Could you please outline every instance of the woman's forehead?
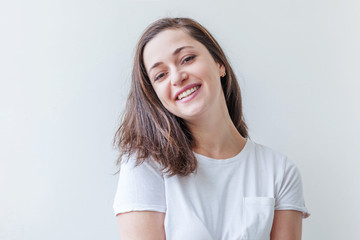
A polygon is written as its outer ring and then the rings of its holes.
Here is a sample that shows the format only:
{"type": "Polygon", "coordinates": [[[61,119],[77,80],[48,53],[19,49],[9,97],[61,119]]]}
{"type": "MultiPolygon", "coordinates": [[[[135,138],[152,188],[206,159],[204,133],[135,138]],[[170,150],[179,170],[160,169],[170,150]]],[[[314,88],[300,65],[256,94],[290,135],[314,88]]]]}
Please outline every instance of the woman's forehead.
{"type": "Polygon", "coordinates": [[[174,45],[184,42],[198,42],[191,36],[190,36],[188,32],[183,29],[167,29],[157,34],[154,38],[149,41],[145,47],[145,52],[147,48],[148,49],[155,47],[160,47],[164,49],[167,49],[174,45]]]}

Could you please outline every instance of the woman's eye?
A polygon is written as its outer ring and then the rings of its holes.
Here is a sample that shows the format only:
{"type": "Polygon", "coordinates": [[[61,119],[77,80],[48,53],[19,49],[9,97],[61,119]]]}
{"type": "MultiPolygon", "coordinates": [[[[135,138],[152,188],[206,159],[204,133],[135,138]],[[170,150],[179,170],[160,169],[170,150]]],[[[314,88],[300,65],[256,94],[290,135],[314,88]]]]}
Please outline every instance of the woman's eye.
{"type": "Polygon", "coordinates": [[[183,63],[186,63],[194,59],[196,57],[193,55],[191,56],[186,57],[183,61],[183,63]]]}
{"type": "Polygon", "coordinates": [[[165,73],[161,73],[155,77],[154,81],[156,81],[160,79],[165,76],[165,73]]]}

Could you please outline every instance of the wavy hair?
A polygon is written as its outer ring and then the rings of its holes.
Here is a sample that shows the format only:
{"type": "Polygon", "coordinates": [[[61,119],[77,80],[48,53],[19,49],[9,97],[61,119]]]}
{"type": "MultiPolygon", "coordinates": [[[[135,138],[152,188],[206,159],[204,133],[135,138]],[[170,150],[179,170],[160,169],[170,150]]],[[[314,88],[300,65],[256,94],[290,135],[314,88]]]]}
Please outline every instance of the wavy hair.
{"type": "Polygon", "coordinates": [[[113,144],[120,150],[120,154],[116,161],[119,167],[125,156],[136,155],[136,167],[146,161],[155,161],[161,165],[163,170],[171,176],[177,175],[186,176],[197,169],[197,160],[192,150],[195,144],[194,138],[184,120],[171,113],[163,106],[153,88],[145,68],[143,58],[143,52],[146,44],[162,31],[169,29],[180,29],[184,30],[193,38],[204,45],[216,62],[224,65],[227,74],[221,78],[221,82],[229,114],[233,123],[241,135],[246,138],[248,135],[247,126],[244,120],[242,109],[241,92],[235,75],[223,51],[218,43],[214,38],[204,27],[194,20],[187,18],[162,18],[151,24],[143,33],[137,45],[134,60],[132,75],[130,92],[127,101],[121,124],[115,134],[113,144]]]}

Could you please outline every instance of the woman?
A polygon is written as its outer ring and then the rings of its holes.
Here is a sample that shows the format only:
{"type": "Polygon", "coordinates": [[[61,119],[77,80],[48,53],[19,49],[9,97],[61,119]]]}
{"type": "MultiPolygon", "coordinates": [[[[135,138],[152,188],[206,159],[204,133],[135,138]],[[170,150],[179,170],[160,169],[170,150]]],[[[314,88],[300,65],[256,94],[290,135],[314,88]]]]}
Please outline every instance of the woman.
{"type": "Polygon", "coordinates": [[[123,121],[115,136],[114,143],[122,150],[117,164],[121,166],[117,193],[114,202],[114,208],[118,221],[121,239],[216,240],[249,239],[295,240],[301,238],[302,218],[309,216],[304,204],[300,174],[295,165],[282,154],[254,142],[248,138],[247,127],[243,118],[240,89],[232,69],[219,45],[209,32],[197,22],[187,18],[165,18],[155,22],[146,29],[137,46],[132,77],[132,83],[123,121]]]}

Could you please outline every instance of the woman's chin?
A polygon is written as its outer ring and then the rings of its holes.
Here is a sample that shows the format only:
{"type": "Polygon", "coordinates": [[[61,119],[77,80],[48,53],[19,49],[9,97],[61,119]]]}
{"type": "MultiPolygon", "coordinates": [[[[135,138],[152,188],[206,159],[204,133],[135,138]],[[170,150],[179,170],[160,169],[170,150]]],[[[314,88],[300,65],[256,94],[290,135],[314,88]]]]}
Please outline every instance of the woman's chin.
{"type": "Polygon", "coordinates": [[[204,114],[205,110],[203,107],[197,106],[199,107],[194,108],[186,109],[186,111],[183,111],[177,116],[187,121],[199,119],[201,119],[201,116],[204,114]]]}

